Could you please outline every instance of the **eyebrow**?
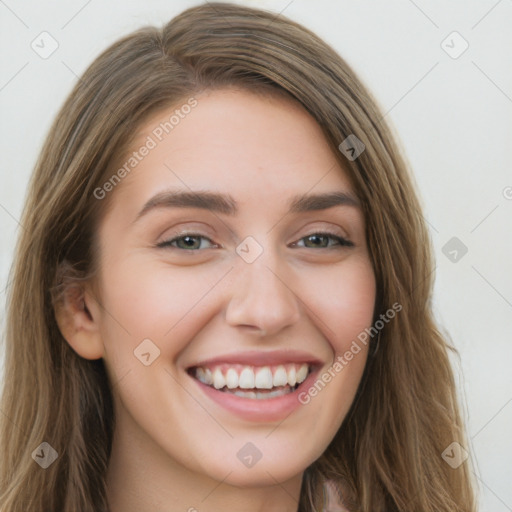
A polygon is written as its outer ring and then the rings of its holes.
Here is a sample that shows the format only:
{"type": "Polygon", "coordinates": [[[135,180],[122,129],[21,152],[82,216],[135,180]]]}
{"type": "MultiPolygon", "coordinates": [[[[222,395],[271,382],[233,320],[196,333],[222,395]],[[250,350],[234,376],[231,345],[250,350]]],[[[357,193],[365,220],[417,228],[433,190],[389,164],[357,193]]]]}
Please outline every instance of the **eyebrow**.
{"type": "MultiPolygon", "coordinates": [[[[232,216],[238,213],[238,206],[235,200],[228,194],[204,191],[191,192],[183,191],[165,191],[155,195],[147,201],[135,218],[135,222],[150,211],[160,208],[198,208],[232,216]]],[[[360,207],[359,200],[350,192],[336,191],[327,193],[295,195],[289,202],[289,213],[299,213],[323,210],[338,206],[345,206],[360,207]]]]}

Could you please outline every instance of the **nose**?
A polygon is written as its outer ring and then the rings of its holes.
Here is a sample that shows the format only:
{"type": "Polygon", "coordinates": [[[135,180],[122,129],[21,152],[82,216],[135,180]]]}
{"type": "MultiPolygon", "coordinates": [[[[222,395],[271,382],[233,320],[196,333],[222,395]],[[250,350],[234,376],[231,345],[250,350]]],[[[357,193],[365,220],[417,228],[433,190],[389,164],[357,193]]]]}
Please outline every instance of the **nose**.
{"type": "Polygon", "coordinates": [[[229,325],[246,329],[257,332],[262,336],[272,336],[283,329],[296,323],[300,317],[300,302],[293,289],[293,283],[289,273],[285,272],[283,268],[270,261],[262,255],[256,261],[249,263],[238,261],[239,267],[233,272],[229,303],[226,312],[226,320],[229,325]]]}

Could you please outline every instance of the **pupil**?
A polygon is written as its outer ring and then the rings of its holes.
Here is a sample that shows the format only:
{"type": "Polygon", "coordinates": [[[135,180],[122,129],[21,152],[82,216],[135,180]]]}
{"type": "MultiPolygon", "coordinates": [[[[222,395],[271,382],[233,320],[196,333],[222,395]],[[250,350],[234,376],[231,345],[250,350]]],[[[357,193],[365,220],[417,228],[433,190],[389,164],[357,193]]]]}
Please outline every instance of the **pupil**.
{"type": "Polygon", "coordinates": [[[195,241],[194,238],[195,237],[187,236],[183,239],[185,243],[185,244],[189,246],[194,246],[195,241]]]}
{"type": "Polygon", "coordinates": [[[326,237],[315,235],[311,235],[307,238],[309,238],[309,240],[314,242],[314,244],[314,245],[318,245],[320,244],[316,243],[315,242],[319,242],[322,239],[326,237]]]}

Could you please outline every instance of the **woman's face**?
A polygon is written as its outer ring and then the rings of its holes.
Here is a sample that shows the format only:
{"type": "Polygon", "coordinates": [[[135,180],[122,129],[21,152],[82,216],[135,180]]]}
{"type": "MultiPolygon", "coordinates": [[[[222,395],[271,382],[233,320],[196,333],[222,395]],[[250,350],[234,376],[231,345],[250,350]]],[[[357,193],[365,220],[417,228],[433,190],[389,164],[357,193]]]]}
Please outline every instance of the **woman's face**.
{"type": "Polygon", "coordinates": [[[100,262],[97,319],[104,350],[103,355],[114,390],[116,413],[116,435],[138,453],[146,472],[156,471],[144,458],[154,457],[160,466],[187,471],[238,486],[274,485],[295,477],[322,454],[340,426],[354,398],[366,362],[367,347],[362,345],[349,361],[344,356],[360,333],[371,325],[375,295],[375,279],[365,240],[364,218],[350,182],[313,118],[292,101],[231,89],[198,94],[193,107],[180,109],[179,121],[168,122],[178,106],[157,114],[142,127],[126,159],[134,158],[125,177],[109,193],[113,204],[99,226],[100,262]],[[343,360],[341,371],[332,369],[339,355],[343,360]]]}

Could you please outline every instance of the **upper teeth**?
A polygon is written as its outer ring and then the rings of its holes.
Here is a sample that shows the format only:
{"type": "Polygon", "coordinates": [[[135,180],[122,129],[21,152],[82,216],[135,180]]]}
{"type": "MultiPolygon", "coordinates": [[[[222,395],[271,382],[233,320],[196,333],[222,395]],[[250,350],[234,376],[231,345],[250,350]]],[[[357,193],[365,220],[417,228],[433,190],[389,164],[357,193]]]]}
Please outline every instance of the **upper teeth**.
{"type": "Polygon", "coordinates": [[[210,368],[200,367],[195,368],[195,377],[206,385],[213,385],[217,390],[225,387],[232,389],[236,388],[249,389],[271,389],[275,387],[288,385],[292,387],[303,382],[306,378],[309,372],[309,364],[302,364],[289,363],[284,365],[258,367],[241,365],[217,365],[210,368]]]}

